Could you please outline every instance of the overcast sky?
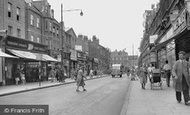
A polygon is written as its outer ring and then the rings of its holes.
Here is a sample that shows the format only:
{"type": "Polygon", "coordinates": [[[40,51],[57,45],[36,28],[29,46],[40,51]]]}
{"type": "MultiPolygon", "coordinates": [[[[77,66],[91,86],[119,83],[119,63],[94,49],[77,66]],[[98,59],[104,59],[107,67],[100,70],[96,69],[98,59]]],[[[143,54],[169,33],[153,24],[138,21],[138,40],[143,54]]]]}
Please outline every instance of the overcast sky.
{"type": "Polygon", "coordinates": [[[144,11],[151,8],[151,4],[156,3],[160,0],[47,0],[50,4],[52,9],[54,9],[55,15],[54,13],[55,17],[59,22],[61,19],[61,4],[62,2],[64,6],[64,10],[73,9],[82,9],[85,15],[81,16],[79,15],[81,11],[69,12],[65,12],[64,14],[64,18],[65,26],[68,27],[73,27],[73,28],[77,35],[80,34],[87,35],[90,39],[94,35],[95,35],[99,38],[100,42],[101,45],[108,48],[112,51],[116,49],[118,50],[122,50],[126,47],[126,50],[130,55],[133,54],[133,49],[132,47],[134,43],[134,54],[138,54],[139,56],[139,50],[138,50],[140,43],[140,41],[143,35],[143,31],[144,29],[142,25],[143,21],[144,21],[143,16],[144,11]]]}

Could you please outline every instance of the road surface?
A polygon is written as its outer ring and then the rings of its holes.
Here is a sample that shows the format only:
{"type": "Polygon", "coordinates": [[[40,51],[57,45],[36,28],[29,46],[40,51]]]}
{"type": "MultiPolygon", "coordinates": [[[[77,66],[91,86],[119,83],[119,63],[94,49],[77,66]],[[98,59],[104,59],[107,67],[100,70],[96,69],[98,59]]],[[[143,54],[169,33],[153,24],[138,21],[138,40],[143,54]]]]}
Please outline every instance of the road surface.
{"type": "Polygon", "coordinates": [[[41,104],[45,104],[49,105],[49,115],[119,115],[123,105],[125,99],[127,87],[127,85],[129,81],[125,75],[123,78],[111,78],[111,76],[102,78],[86,81],[86,86],[87,92],[83,92],[81,87],[80,92],[76,92],[76,85],[75,83],[48,88],[32,91],[6,96],[0,97],[0,101],[1,105],[5,104],[16,104],[20,105],[27,104],[31,105],[41,104]]]}

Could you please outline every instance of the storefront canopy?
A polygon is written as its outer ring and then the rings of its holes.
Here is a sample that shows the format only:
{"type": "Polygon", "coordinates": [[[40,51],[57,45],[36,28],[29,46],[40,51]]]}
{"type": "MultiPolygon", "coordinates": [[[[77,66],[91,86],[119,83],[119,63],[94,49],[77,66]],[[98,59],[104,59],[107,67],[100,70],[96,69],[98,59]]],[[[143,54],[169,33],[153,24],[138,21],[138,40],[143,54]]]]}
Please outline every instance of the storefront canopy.
{"type": "Polygon", "coordinates": [[[0,48],[0,57],[2,57],[13,58],[17,58],[17,57],[9,55],[10,54],[4,53],[0,48]]]}
{"type": "Polygon", "coordinates": [[[31,59],[36,60],[37,59],[36,55],[30,52],[17,50],[9,49],[8,49],[10,52],[17,56],[21,58],[31,59]]]}
{"type": "Polygon", "coordinates": [[[46,61],[59,62],[58,60],[46,54],[34,53],[29,52],[25,51],[16,50],[10,49],[8,49],[10,52],[17,56],[21,58],[30,59],[40,61],[46,61]]]}
{"type": "Polygon", "coordinates": [[[60,62],[58,60],[46,54],[42,54],[42,58],[47,61],[60,62]]]}

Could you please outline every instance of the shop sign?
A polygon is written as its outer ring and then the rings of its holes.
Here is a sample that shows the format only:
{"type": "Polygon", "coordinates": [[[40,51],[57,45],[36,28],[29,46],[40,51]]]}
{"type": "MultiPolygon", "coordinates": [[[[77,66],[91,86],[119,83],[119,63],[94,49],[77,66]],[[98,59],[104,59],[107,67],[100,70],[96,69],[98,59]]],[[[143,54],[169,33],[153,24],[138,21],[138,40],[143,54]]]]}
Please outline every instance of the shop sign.
{"type": "Polygon", "coordinates": [[[77,52],[77,59],[80,59],[85,60],[86,58],[86,56],[84,52],[77,52]]]}
{"type": "Polygon", "coordinates": [[[27,48],[27,44],[20,43],[11,41],[7,41],[7,45],[9,46],[13,46],[26,49],[27,48]]]}
{"type": "Polygon", "coordinates": [[[183,31],[185,27],[186,28],[187,27],[186,16],[187,13],[185,8],[181,13],[175,20],[173,23],[173,27],[174,35],[176,35],[183,31]]]}
{"type": "Polygon", "coordinates": [[[151,52],[150,55],[150,62],[156,62],[156,53],[155,52],[151,52]]]}
{"type": "Polygon", "coordinates": [[[33,42],[18,38],[10,36],[8,36],[6,40],[6,46],[11,47],[11,49],[14,48],[12,49],[17,48],[18,48],[22,50],[24,49],[25,50],[37,51],[42,52],[46,52],[47,48],[47,46],[41,44],[33,43],[33,42]]]}
{"type": "Polygon", "coordinates": [[[158,37],[158,35],[153,35],[149,37],[149,42],[150,44],[154,44],[155,41],[158,37]]]}
{"type": "Polygon", "coordinates": [[[162,37],[159,43],[163,43],[163,42],[168,40],[173,37],[174,33],[174,32],[173,28],[170,28],[168,32],[162,37]]]}
{"type": "Polygon", "coordinates": [[[77,51],[75,50],[70,50],[71,54],[71,58],[70,56],[71,60],[77,60],[77,51]]]}

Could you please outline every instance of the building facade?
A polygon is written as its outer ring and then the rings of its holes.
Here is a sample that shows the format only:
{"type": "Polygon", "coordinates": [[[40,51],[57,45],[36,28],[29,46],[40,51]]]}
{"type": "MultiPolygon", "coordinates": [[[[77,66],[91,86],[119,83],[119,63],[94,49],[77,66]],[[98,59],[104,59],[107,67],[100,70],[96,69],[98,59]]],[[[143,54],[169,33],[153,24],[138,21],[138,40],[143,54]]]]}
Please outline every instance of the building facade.
{"type": "MultiPolygon", "coordinates": [[[[157,35],[157,36],[152,43],[153,43],[152,45],[149,41],[149,46],[150,52],[146,52],[150,54],[148,58],[153,60],[151,61],[155,61],[155,66],[158,68],[162,68],[164,64],[164,63],[167,59],[172,67],[174,63],[178,58],[178,53],[181,49],[187,53],[186,58],[189,59],[189,54],[190,50],[189,45],[187,45],[189,42],[189,5],[189,1],[183,0],[167,0],[169,1],[160,0],[159,7],[151,21],[149,20],[152,23],[147,24],[146,29],[145,27],[146,32],[149,36],[149,37],[151,41],[152,36],[157,35]]],[[[145,60],[142,55],[145,55],[144,51],[143,53],[142,51],[141,56],[141,60],[145,60]]]]}
{"type": "MultiPolygon", "coordinates": [[[[1,37],[0,45],[1,43],[1,49],[4,53],[6,49],[5,48],[6,44],[4,40],[6,40],[6,38],[3,38],[7,35],[17,37],[23,39],[25,39],[25,1],[21,0],[1,0],[0,3],[0,30],[6,30],[6,34],[5,36],[1,37]]],[[[6,83],[6,79],[7,79],[5,75],[6,74],[5,70],[5,63],[6,59],[1,57],[0,58],[0,85],[5,85],[6,83]]]]}

